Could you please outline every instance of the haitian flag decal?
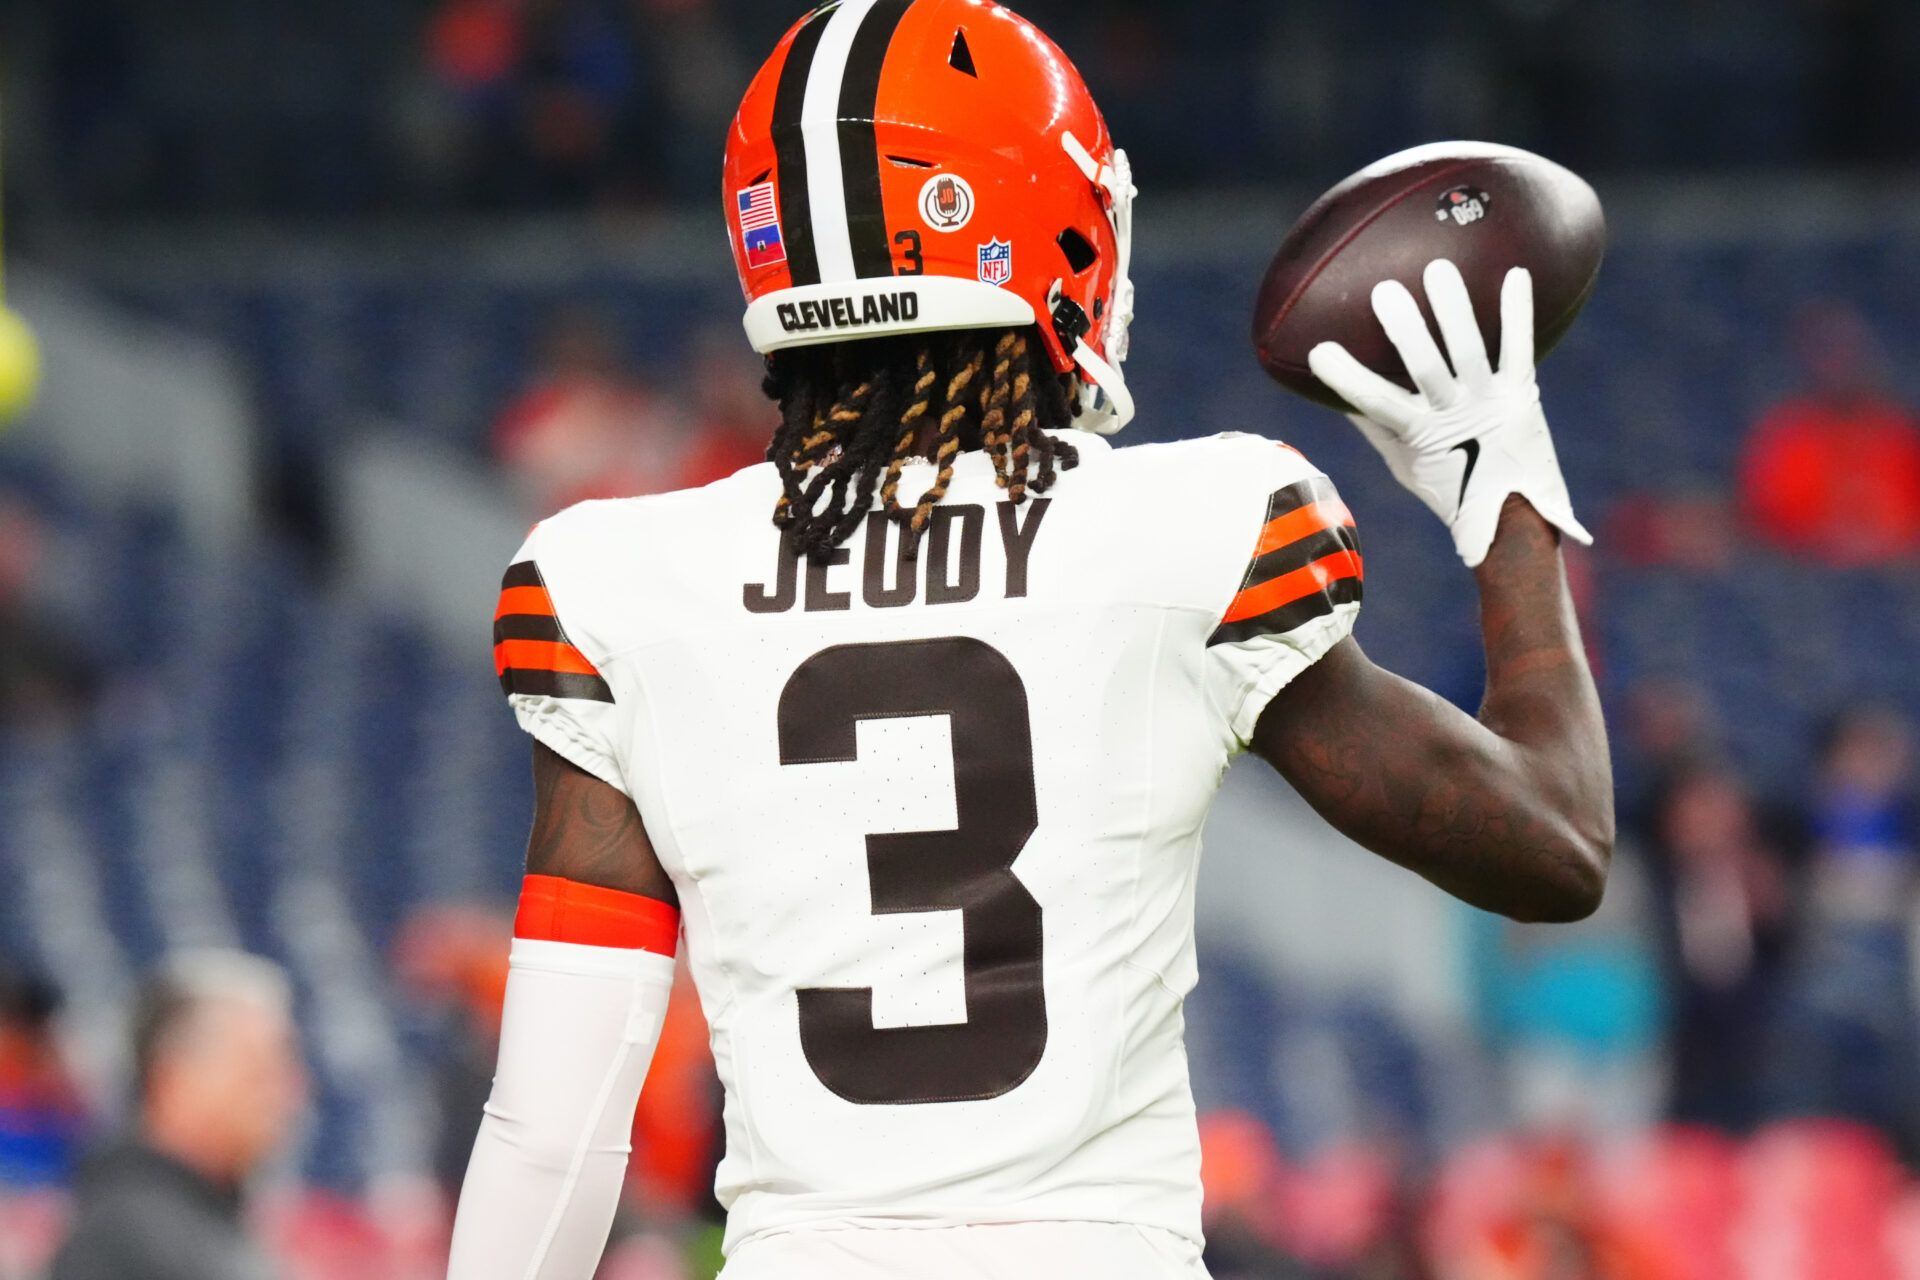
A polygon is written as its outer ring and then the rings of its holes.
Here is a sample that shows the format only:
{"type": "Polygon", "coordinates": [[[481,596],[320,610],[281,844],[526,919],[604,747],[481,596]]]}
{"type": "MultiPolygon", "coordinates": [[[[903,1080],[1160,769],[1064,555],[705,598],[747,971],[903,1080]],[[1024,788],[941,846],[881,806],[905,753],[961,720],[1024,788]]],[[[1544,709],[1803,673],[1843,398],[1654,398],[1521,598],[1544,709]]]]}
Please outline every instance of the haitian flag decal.
{"type": "Polygon", "coordinates": [[[738,209],[749,269],[757,269],[786,262],[787,258],[777,209],[774,185],[770,181],[748,189],[738,194],[738,209]]]}

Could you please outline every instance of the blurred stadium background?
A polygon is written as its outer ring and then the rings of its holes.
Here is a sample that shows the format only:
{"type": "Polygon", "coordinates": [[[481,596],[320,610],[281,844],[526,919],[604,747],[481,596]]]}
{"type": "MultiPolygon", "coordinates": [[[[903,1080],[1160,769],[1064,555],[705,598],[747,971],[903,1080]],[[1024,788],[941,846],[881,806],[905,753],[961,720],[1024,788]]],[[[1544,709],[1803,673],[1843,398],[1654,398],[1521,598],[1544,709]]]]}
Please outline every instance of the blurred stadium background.
{"type": "MultiPolygon", "coordinates": [[[[1212,1261],[1221,1280],[1890,1280],[1920,1276],[1913,718],[1920,699],[1920,7],[1907,0],[1191,0],[1025,3],[1080,63],[1140,171],[1139,441],[1245,429],[1288,438],[1338,478],[1366,533],[1373,580],[1359,638],[1380,660],[1471,707],[1481,675],[1471,591],[1442,534],[1343,423],[1266,385],[1244,337],[1259,272],[1283,229],[1320,189],[1381,154],[1440,137],[1482,137],[1537,149],[1589,175],[1609,202],[1617,241],[1592,309],[1542,375],[1576,498],[1602,544],[1573,563],[1615,736],[1624,840],[1607,908],[1571,930],[1504,926],[1341,844],[1260,766],[1234,769],[1216,815],[1201,890],[1203,977],[1188,1024],[1206,1138],[1212,1261]]],[[[137,977],[170,949],[244,946],[291,970],[314,1090],[308,1121],[260,1200],[287,1277],[430,1277],[493,1055],[489,1039],[530,800],[526,756],[489,669],[488,623],[496,578],[530,520],[580,497],[696,484],[751,461],[768,430],[719,220],[718,157],[734,101],[798,5],[770,0],[0,0],[9,300],[38,330],[47,360],[39,402],[0,443],[0,1276],[31,1277],[58,1237],[76,1154],[124,1118],[125,1001],[137,977]]],[[[607,1276],[710,1275],[715,1094],[695,1010],[684,1010],[643,1102],[632,1200],[607,1276]]]]}

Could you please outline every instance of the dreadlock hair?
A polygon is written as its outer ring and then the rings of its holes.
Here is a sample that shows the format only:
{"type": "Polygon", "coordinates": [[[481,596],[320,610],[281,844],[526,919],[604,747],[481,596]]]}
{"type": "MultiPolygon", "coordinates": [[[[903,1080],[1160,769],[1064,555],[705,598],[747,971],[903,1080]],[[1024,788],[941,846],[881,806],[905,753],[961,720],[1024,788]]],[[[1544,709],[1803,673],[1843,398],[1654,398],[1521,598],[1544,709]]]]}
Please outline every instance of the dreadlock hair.
{"type": "Polygon", "coordinates": [[[946,496],[962,451],[984,449],[993,462],[998,483],[1016,505],[1051,488],[1061,472],[1078,466],[1078,450],[1047,432],[1070,427],[1078,411],[1069,376],[1056,374],[1047,360],[1037,328],[1006,330],[970,330],[856,341],[778,352],[769,359],[765,391],[781,408],[782,420],[767,457],[779,470],[784,489],[773,517],[795,554],[822,561],[855,532],[879,495],[884,515],[905,526],[906,554],[913,559],[935,508],[946,496]],[[931,433],[937,478],[912,507],[899,501],[903,470],[921,455],[921,441],[931,433]]]}

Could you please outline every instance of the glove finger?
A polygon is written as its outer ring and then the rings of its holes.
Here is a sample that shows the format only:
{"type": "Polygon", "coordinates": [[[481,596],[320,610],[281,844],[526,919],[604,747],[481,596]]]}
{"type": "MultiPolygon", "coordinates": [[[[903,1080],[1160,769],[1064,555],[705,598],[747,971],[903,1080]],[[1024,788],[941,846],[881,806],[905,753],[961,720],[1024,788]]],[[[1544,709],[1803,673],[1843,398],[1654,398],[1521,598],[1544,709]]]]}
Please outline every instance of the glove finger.
{"type": "Polygon", "coordinates": [[[1416,386],[1436,409],[1448,407],[1457,397],[1455,381],[1451,370],[1439,349],[1434,336],[1411,293],[1397,281],[1386,281],[1376,287],[1372,296],[1373,308],[1388,336],[1401,356],[1416,386]]]}
{"type": "Polygon", "coordinates": [[[1539,496],[1529,493],[1522,493],[1541,516],[1564,534],[1584,546],[1594,546],[1595,538],[1578,519],[1571,508],[1570,500],[1563,493],[1551,493],[1539,496]]]}
{"type": "Polygon", "coordinates": [[[1457,550],[1469,569],[1477,569],[1485,561],[1496,537],[1504,500],[1496,501],[1478,499],[1459,510],[1450,526],[1457,550]]]}
{"type": "Polygon", "coordinates": [[[1480,330],[1465,282],[1458,268],[1449,260],[1439,259],[1429,264],[1424,274],[1424,282],[1429,303],[1438,322],[1452,366],[1460,380],[1470,385],[1486,385],[1492,382],[1492,372],[1485,340],[1480,330]]]}
{"type": "Polygon", "coordinates": [[[1532,373],[1537,362],[1533,281],[1530,271],[1525,268],[1515,268],[1506,276],[1502,293],[1502,350],[1500,362],[1500,374],[1515,377],[1532,373]]]}
{"type": "Polygon", "coordinates": [[[1339,343],[1327,342],[1318,345],[1309,354],[1309,365],[1315,376],[1368,418],[1399,433],[1404,433],[1425,407],[1418,397],[1364,366],[1339,343]]]}

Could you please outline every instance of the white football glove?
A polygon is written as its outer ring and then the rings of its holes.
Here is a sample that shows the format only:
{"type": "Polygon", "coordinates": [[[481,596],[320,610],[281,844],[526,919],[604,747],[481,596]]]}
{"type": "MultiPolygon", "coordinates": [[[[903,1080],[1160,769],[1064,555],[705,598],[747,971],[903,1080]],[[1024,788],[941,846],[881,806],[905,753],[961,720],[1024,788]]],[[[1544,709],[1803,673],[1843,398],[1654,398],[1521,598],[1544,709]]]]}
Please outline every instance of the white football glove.
{"type": "Polygon", "coordinates": [[[1493,371],[1463,278],[1454,263],[1441,258],[1424,271],[1425,288],[1452,361],[1444,358],[1412,294],[1397,281],[1382,282],[1372,293],[1373,308],[1420,391],[1413,394],[1367,368],[1338,343],[1322,343],[1309,354],[1311,371],[1359,412],[1350,418],[1384,457],[1396,478],[1425,502],[1452,531],[1458,551],[1469,568],[1477,568],[1489,553],[1506,499],[1515,493],[1527,499],[1541,516],[1580,543],[1591,546],[1593,538],[1575,517],[1542,407],[1535,374],[1534,299],[1530,272],[1518,267],[1507,276],[1502,295],[1502,351],[1499,372],[1493,371]]]}

